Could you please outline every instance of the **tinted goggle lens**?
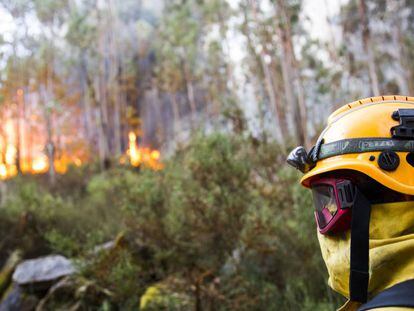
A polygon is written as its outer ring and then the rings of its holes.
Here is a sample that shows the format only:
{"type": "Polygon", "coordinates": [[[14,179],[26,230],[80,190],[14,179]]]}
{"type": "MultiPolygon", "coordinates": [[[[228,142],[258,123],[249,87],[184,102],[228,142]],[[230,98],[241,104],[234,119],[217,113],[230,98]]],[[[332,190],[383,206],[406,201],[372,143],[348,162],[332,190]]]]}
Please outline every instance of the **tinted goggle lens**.
{"type": "Polygon", "coordinates": [[[318,221],[318,225],[321,229],[327,226],[331,221],[337,212],[338,210],[334,187],[330,185],[320,184],[322,185],[317,185],[312,187],[313,198],[316,215],[318,221]]]}

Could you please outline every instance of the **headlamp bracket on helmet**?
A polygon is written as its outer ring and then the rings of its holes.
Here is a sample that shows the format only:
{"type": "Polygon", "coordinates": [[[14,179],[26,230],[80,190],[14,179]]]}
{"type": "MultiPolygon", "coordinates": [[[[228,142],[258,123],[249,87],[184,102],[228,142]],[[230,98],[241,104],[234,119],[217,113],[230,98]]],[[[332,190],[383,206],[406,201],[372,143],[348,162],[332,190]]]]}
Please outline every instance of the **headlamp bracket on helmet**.
{"type": "Polygon", "coordinates": [[[399,110],[393,112],[392,117],[395,120],[400,122],[400,125],[392,127],[391,129],[391,133],[393,138],[407,139],[411,139],[414,138],[414,109],[397,109],[399,110]]]}
{"type": "Polygon", "coordinates": [[[292,150],[288,156],[287,159],[288,164],[289,164],[299,170],[303,173],[306,173],[312,169],[315,165],[315,164],[311,159],[310,155],[303,146],[299,146],[292,150]]]}

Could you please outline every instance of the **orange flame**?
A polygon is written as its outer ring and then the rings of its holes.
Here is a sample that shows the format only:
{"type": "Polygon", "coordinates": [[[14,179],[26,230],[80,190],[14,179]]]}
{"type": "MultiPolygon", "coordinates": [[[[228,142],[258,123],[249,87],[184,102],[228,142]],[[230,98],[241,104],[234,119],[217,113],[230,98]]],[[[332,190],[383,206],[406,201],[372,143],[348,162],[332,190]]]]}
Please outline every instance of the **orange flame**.
{"type": "MultiPolygon", "coordinates": [[[[129,138],[129,147],[125,154],[129,159],[130,164],[135,167],[143,166],[155,170],[160,170],[164,167],[161,161],[161,154],[159,150],[142,147],[138,147],[136,135],[131,131],[128,136],[129,138]]],[[[44,153],[44,151],[37,151],[30,159],[26,157],[21,157],[20,162],[20,168],[23,173],[35,174],[46,173],[49,169],[50,166],[48,157],[44,153]]],[[[0,153],[0,180],[8,179],[17,175],[17,166],[16,162],[17,152],[17,148],[12,144],[7,144],[3,154],[0,153]]],[[[72,157],[65,155],[63,155],[54,161],[54,167],[56,172],[62,174],[66,173],[69,164],[73,164],[79,167],[83,164],[82,160],[76,157],[72,157]]],[[[121,164],[125,164],[127,158],[123,157],[119,160],[121,164]]]]}
{"type": "Polygon", "coordinates": [[[40,156],[36,158],[35,158],[32,163],[31,165],[31,169],[34,173],[38,173],[45,172],[48,170],[49,166],[48,160],[46,156],[40,156]]]}
{"type": "MultiPolygon", "coordinates": [[[[45,147],[47,143],[44,124],[44,118],[36,100],[26,103],[26,113],[20,107],[24,106],[24,90],[19,88],[16,92],[18,104],[14,104],[6,105],[0,112],[2,120],[0,127],[0,180],[4,180],[16,176],[19,168],[23,174],[38,174],[48,172],[51,164],[47,155],[47,151],[45,147]]],[[[88,155],[86,149],[86,142],[81,142],[78,137],[76,130],[65,137],[64,135],[60,136],[60,143],[64,142],[63,146],[69,146],[75,142],[76,148],[61,147],[55,154],[55,159],[52,164],[56,172],[60,174],[66,173],[69,165],[74,165],[79,167],[87,161],[88,155]]],[[[159,170],[163,168],[161,161],[161,154],[159,150],[149,148],[139,147],[137,143],[137,136],[131,131],[128,136],[129,140],[129,147],[125,155],[121,157],[120,162],[122,165],[129,161],[131,165],[136,167],[143,166],[155,170],[159,170]]]]}
{"type": "Polygon", "coordinates": [[[127,151],[131,165],[135,167],[143,166],[148,167],[154,170],[159,170],[163,168],[163,164],[160,161],[161,156],[160,151],[153,149],[148,148],[138,147],[137,142],[137,138],[134,132],[130,132],[128,136],[129,138],[129,147],[127,151]]]}

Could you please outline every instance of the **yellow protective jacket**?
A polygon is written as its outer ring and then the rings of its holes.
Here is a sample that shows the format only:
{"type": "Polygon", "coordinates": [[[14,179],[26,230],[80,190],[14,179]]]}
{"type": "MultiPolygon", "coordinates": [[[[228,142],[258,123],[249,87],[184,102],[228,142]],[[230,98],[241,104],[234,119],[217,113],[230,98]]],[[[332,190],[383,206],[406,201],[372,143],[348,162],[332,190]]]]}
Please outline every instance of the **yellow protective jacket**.
{"type": "MultiPolygon", "coordinates": [[[[413,308],[401,307],[385,307],[383,308],[379,308],[371,309],[369,310],[382,311],[410,311],[414,310],[413,308]]],[[[345,304],[345,305],[338,309],[338,311],[353,311],[358,310],[359,304],[359,303],[356,304],[350,301],[345,304]]]]}

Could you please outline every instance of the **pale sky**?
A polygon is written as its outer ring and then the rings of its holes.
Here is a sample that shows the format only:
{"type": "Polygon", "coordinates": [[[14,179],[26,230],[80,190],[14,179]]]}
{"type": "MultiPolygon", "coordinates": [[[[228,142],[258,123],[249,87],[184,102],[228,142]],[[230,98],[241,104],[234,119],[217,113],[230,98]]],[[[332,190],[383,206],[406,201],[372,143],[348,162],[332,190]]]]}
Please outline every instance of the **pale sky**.
{"type": "MultiPolygon", "coordinates": [[[[327,40],[329,35],[327,31],[328,22],[326,18],[334,16],[339,12],[341,5],[346,4],[350,0],[304,0],[303,5],[302,18],[308,17],[310,22],[306,22],[306,27],[314,38],[318,38],[323,40],[327,40]]],[[[240,0],[226,0],[234,9],[239,5],[240,0]]],[[[265,4],[262,6],[265,8],[269,6],[265,4]]]]}
{"type": "Polygon", "coordinates": [[[5,36],[9,35],[10,33],[13,29],[13,21],[12,16],[7,13],[1,6],[0,8],[0,35],[5,36]]]}
{"type": "MultiPolygon", "coordinates": [[[[327,17],[336,15],[338,12],[341,5],[346,3],[350,0],[304,0],[303,5],[303,17],[307,15],[310,19],[310,22],[307,23],[308,28],[313,37],[325,39],[328,35],[327,28],[327,17]]],[[[12,19],[10,15],[2,9],[0,7],[0,34],[5,35],[9,34],[13,29],[12,19]]],[[[236,7],[240,0],[228,0],[231,6],[236,7]]]]}
{"type": "MultiPolygon", "coordinates": [[[[340,33],[341,32],[335,30],[335,27],[328,28],[328,18],[337,15],[341,6],[350,0],[303,0],[303,8],[301,17],[306,28],[312,37],[323,41],[328,40],[335,40],[340,33]],[[326,30],[331,29],[335,32],[333,33],[326,30]]],[[[7,41],[12,40],[11,35],[15,26],[12,17],[4,10],[0,6],[0,35],[7,41]]],[[[244,51],[242,42],[236,33],[230,34],[230,38],[234,43],[233,47],[230,52],[230,55],[234,62],[241,62],[244,56],[244,51]],[[240,48],[235,48],[236,46],[240,46],[240,48]]],[[[227,0],[230,5],[235,8],[237,7],[240,0],[227,0]]],[[[265,1],[263,3],[262,9],[267,10],[271,10],[272,8],[270,4],[265,1]]],[[[156,2],[161,0],[150,0],[149,3],[156,2]]],[[[0,47],[0,51],[4,49],[6,47],[0,47]]]]}
{"type": "Polygon", "coordinates": [[[341,6],[349,2],[349,0],[304,0],[303,5],[302,18],[308,17],[309,21],[305,22],[306,27],[309,31],[312,37],[323,40],[330,40],[332,36],[328,30],[328,18],[337,15],[341,6]]]}

